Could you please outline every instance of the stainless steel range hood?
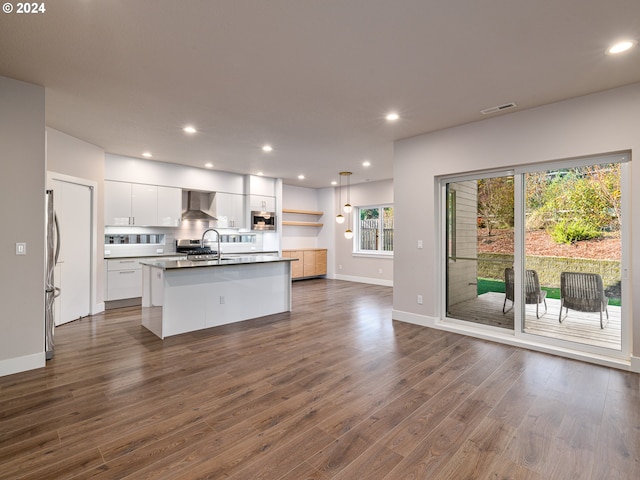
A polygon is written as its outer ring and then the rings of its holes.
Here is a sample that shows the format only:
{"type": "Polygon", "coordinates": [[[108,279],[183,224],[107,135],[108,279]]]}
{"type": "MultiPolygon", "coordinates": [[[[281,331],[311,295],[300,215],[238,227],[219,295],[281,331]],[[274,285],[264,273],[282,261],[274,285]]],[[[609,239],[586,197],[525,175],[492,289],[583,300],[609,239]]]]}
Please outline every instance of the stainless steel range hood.
{"type": "Polygon", "coordinates": [[[211,204],[211,200],[214,194],[209,192],[187,191],[186,209],[182,214],[182,220],[192,221],[194,220],[215,221],[218,219],[207,212],[211,204]]]}

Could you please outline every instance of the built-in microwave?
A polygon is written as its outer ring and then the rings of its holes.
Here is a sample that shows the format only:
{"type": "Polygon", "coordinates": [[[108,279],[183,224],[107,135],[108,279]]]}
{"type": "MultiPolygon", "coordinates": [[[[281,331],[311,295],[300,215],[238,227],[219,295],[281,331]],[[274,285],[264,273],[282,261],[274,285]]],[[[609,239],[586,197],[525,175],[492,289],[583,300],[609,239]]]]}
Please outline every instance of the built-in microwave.
{"type": "Polygon", "coordinates": [[[253,211],[251,213],[251,230],[276,230],[276,217],[275,212],[253,211]]]}

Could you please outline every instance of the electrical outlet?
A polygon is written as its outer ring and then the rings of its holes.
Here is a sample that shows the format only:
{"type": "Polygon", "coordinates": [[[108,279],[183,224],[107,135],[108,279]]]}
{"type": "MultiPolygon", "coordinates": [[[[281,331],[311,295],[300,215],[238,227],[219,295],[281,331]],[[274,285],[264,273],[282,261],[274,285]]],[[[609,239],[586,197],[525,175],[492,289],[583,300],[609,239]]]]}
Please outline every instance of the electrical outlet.
{"type": "Polygon", "coordinates": [[[423,249],[423,240],[418,240],[417,243],[417,248],[419,249],[423,249]]]}
{"type": "Polygon", "coordinates": [[[423,304],[423,296],[421,295],[417,295],[417,303],[421,305],[423,304]]]}
{"type": "Polygon", "coordinates": [[[16,255],[26,255],[27,253],[26,248],[27,250],[27,246],[26,243],[21,243],[16,243],[16,247],[15,252],[16,255]]]}
{"type": "Polygon", "coordinates": [[[378,271],[378,274],[382,274],[383,272],[382,268],[381,267],[378,271]]]}
{"type": "Polygon", "coordinates": [[[338,267],[339,270],[343,269],[342,268],[342,264],[339,264],[338,267]]]}

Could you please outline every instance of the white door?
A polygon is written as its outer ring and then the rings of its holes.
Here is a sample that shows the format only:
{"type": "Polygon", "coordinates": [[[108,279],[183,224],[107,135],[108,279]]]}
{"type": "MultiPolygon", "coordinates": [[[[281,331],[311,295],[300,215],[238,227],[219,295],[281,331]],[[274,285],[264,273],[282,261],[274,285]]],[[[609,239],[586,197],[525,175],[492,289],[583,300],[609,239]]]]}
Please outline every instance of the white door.
{"type": "Polygon", "coordinates": [[[55,272],[55,285],[62,289],[60,295],[56,300],[56,307],[55,324],[58,325],[90,315],[91,264],[90,260],[91,250],[91,229],[92,193],[90,187],[60,180],[52,180],[52,185],[54,192],[54,207],[58,218],[60,230],[60,253],[55,272]]]}

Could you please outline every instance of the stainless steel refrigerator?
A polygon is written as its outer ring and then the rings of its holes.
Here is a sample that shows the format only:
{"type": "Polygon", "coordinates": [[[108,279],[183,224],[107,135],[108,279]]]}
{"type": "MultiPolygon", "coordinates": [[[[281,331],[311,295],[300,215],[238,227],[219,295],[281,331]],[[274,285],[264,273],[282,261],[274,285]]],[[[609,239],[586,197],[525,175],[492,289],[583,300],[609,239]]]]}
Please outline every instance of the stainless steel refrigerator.
{"type": "Polygon", "coordinates": [[[45,344],[46,360],[53,358],[54,344],[54,330],[55,326],[54,315],[54,308],[55,300],[60,294],[60,289],[54,285],[54,271],[58,258],[60,250],[60,237],[58,220],[54,208],[54,194],[53,190],[46,190],[46,267],[45,290],[45,344]]]}

